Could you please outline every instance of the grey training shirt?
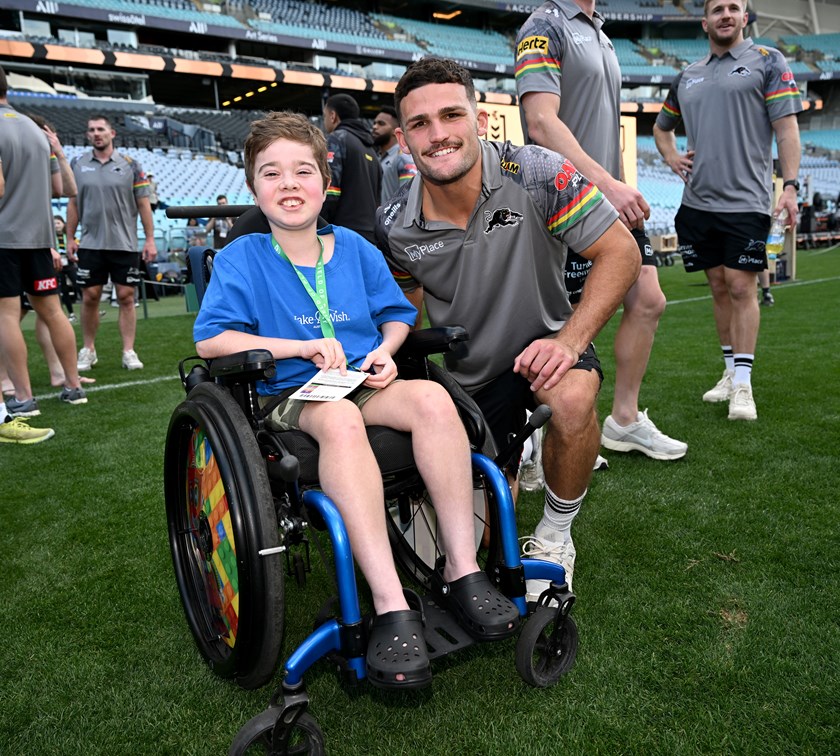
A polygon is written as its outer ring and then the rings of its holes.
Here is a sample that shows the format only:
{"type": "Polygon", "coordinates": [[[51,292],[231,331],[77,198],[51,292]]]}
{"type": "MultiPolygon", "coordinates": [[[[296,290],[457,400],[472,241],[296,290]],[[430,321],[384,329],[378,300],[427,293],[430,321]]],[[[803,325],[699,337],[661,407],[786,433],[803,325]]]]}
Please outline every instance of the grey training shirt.
{"type": "Polygon", "coordinates": [[[79,217],[82,229],[79,247],[86,249],[138,252],[137,223],[138,213],[137,198],[149,197],[149,183],[139,163],[122,155],[115,150],[104,164],[96,159],[90,151],[74,159],[71,163],[78,189],[77,202],[79,217]]]}
{"type": "Polygon", "coordinates": [[[720,57],[711,54],[689,66],[676,77],[656,121],[658,127],[667,131],[673,130],[681,119],[685,125],[689,149],[695,150],[692,173],[684,189],[682,203],[697,210],[720,212],[755,212],[769,214],[772,206],[772,121],[802,111],[798,87],[784,57],[778,50],[754,44],[751,39],[747,39],[720,57]]]}
{"type": "Polygon", "coordinates": [[[470,335],[466,355],[446,355],[446,366],[458,382],[473,392],[511,368],[515,358],[532,340],[557,333],[571,314],[563,273],[567,245],[582,251],[593,244],[617,220],[617,213],[600,191],[563,156],[538,146],[515,147],[509,143],[481,142],[482,190],[465,230],[444,222],[427,221],[422,214],[423,181],[420,173],[377,213],[376,241],[391,265],[395,277],[406,292],[422,286],[431,325],[463,325],[470,335]]]}
{"type": "MultiPolygon", "coordinates": [[[[613,44],[601,29],[605,19],[596,11],[592,20],[571,0],[549,0],[533,12],[519,31],[516,44],[515,71],[517,90],[520,99],[529,92],[545,92],[560,95],[559,119],[569,128],[584,151],[616,179],[621,178],[620,125],[620,97],[621,75],[613,44]]],[[[524,112],[521,111],[523,132],[528,140],[524,112]]]]}
{"type": "Polygon", "coordinates": [[[51,198],[52,194],[51,175],[59,170],[57,161],[51,158],[49,142],[45,133],[29,118],[19,113],[8,105],[0,105],[0,158],[5,181],[5,194],[0,200],[0,249],[43,249],[55,246],[55,235],[52,215],[51,198]]]}

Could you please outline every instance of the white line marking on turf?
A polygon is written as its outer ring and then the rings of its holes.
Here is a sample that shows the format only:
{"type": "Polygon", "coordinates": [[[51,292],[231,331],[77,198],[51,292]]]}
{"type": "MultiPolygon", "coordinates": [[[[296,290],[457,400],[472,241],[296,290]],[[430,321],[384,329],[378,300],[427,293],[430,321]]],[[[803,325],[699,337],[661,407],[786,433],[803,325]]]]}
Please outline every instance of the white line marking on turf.
{"type": "MultiPolygon", "coordinates": [[[[781,284],[782,290],[789,288],[836,281],[840,280],[840,276],[804,281],[797,281],[781,284]]],[[[678,300],[668,301],[666,305],[670,306],[708,300],[712,298],[710,294],[702,296],[678,300]]]]}
{"type": "MultiPolygon", "coordinates": [[[[174,380],[181,380],[177,374],[172,376],[161,376],[154,378],[124,382],[116,384],[107,384],[99,385],[83,384],[82,387],[86,394],[125,388],[128,387],[150,385],[166,381],[174,380]]],[[[54,393],[46,394],[35,397],[37,400],[59,398],[60,392],[54,393]]]]}

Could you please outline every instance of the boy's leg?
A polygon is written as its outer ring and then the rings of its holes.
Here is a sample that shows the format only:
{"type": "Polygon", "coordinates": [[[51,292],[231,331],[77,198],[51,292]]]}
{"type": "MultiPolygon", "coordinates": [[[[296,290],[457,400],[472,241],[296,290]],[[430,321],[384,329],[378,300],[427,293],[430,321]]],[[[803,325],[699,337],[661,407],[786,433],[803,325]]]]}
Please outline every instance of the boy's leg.
{"type": "Polygon", "coordinates": [[[392,611],[409,609],[394,564],[386,527],[383,489],[380,470],[368,442],[361,413],[355,405],[345,399],[337,402],[308,402],[301,413],[299,427],[319,443],[319,476],[322,491],[331,498],[340,511],[349,536],[355,558],[371,589],[376,613],[381,614],[392,611]]]}
{"type": "Polygon", "coordinates": [[[394,382],[369,399],[361,410],[366,425],[381,425],[412,433],[412,446],[416,464],[433,502],[447,553],[444,578],[448,583],[479,570],[475,555],[472,479],[469,443],[455,406],[443,387],[432,381],[411,381],[394,382]]]}

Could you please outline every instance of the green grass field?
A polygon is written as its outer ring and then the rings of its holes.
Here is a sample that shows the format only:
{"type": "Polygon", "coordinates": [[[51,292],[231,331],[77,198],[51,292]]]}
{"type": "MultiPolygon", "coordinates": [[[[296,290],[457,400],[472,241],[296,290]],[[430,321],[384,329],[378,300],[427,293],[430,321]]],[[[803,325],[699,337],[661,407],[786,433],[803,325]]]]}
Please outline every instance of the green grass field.
{"type": "MultiPolygon", "coordinates": [[[[719,377],[722,368],[707,288],[678,265],[659,271],[670,304],[663,317],[641,400],[660,429],[690,444],[686,459],[671,463],[609,452],[610,469],[596,475],[574,532],[578,553],[575,582],[580,643],[576,666],[555,688],[538,690],[527,687],[514,672],[514,640],[472,649],[436,664],[433,692],[401,698],[367,691],[349,695],[323,662],[307,676],[312,712],[323,728],[329,754],[695,754],[826,754],[840,752],[840,495],[840,366],[837,355],[840,314],[840,249],[799,252],[799,281],[775,287],[776,307],[764,310],[753,380],[760,419],[754,423],[729,423],[725,405],[705,405],[699,398],[719,377]]],[[[273,687],[247,692],[213,677],[194,648],[177,595],[167,542],[162,485],[162,456],[169,415],[184,394],[176,377],[177,360],[192,353],[191,324],[181,297],[150,304],[150,318],[139,323],[137,349],[147,368],[130,374],[121,369],[115,309],[103,320],[89,404],[77,407],[59,404],[27,323],[31,371],[43,414],[32,423],[56,428],[56,438],[34,447],[3,445],[0,508],[5,553],[0,591],[6,638],[0,660],[0,754],[223,754],[240,726],[267,706],[273,687]]],[[[304,638],[329,588],[324,569],[318,566],[305,589],[287,586],[286,654],[304,638]]],[[[598,341],[607,377],[601,400],[602,415],[610,411],[613,322],[598,341]]],[[[540,496],[524,495],[517,512],[522,534],[534,526],[541,510],[540,496]]]]}

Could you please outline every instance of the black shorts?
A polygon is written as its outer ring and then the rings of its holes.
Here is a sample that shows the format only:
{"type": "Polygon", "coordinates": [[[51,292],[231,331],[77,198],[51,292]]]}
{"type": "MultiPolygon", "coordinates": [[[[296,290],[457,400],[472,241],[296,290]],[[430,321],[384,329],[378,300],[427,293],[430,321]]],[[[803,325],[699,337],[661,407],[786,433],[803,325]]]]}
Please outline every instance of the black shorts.
{"type": "MultiPolygon", "coordinates": [[[[535,392],[531,391],[530,382],[520,374],[510,370],[500,375],[471,396],[479,406],[496,443],[497,450],[501,451],[509,440],[511,435],[523,429],[526,417],[526,410],[534,410],[537,405],[535,392]]],[[[591,343],[572,369],[594,370],[603,383],[603,373],[594,347],[591,343]]]]}
{"type": "Polygon", "coordinates": [[[767,268],[765,245],[772,218],[766,214],[749,212],[741,213],[722,213],[703,211],[682,205],[676,214],[675,225],[679,242],[679,249],[686,272],[700,271],[723,265],[728,268],[749,271],[760,271],[767,268]]]}
{"type": "MultiPolygon", "coordinates": [[[[575,304],[579,302],[587,278],[593,262],[588,260],[569,249],[567,255],[564,274],[565,283],[570,303],[575,304]]],[[[643,265],[656,266],[655,255],[649,238],[644,229],[631,229],[631,233],[636,241],[639,249],[643,265]]]]}
{"type": "Polygon", "coordinates": [[[78,255],[77,284],[82,288],[105,285],[110,277],[112,283],[131,286],[138,286],[141,281],[141,274],[139,269],[140,259],[140,253],[119,251],[80,249],[78,255]]]}
{"type": "Polygon", "coordinates": [[[18,297],[24,292],[33,296],[57,295],[59,291],[57,274],[53,265],[50,248],[38,248],[36,249],[0,249],[0,297],[18,297]]]}

